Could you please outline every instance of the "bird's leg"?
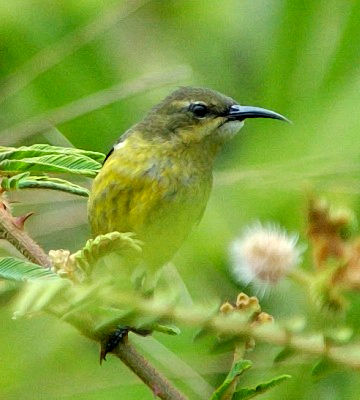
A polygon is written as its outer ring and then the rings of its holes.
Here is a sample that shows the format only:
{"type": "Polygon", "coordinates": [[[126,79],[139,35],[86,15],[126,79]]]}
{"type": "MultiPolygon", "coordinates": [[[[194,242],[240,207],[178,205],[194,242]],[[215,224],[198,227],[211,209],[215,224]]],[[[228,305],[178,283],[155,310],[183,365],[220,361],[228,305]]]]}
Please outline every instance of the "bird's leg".
{"type": "MultiPolygon", "coordinates": [[[[117,324],[116,323],[109,326],[107,326],[101,335],[102,339],[101,338],[100,365],[104,359],[106,362],[106,355],[114,350],[119,343],[125,343],[128,339],[128,333],[132,332],[141,336],[146,336],[152,333],[151,329],[138,328],[122,325],[121,323],[117,324]]],[[[160,274],[158,273],[149,276],[145,267],[139,267],[134,272],[132,278],[131,278],[135,288],[143,298],[151,298],[157,285],[160,274]]]]}

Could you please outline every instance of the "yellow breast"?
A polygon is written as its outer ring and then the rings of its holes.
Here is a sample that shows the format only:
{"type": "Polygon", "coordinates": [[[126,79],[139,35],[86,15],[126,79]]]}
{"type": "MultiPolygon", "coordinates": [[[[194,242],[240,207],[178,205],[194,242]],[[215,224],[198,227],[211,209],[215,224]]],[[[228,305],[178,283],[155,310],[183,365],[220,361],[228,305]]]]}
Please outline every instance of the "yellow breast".
{"type": "Polygon", "coordinates": [[[150,265],[157,267],[170,260],[186,238],[191,229],[200,219],[206,206],[212,185],[211,163],[199,159],[196,154],[196,149],[167,147],[149,143],[129,137],[123,145],[119,146],[109,158],[94,181],[89,201],[88,213],[92,231],[94,235],[115,231],[136,233],[137,237],[145,243],[143,252],[145,261],[150,265]]]}

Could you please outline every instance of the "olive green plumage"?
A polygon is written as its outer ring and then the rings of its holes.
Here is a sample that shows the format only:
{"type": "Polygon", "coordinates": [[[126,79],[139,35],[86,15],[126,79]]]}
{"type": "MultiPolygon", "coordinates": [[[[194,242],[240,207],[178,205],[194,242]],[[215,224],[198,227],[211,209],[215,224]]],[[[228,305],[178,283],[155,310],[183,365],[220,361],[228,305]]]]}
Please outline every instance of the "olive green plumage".
{"type": "Polygon", "coordinates": [[[208,89],[196,88],[181,88],[173,93],[148,112],[143,120],[128,130],[114,147],[94,181],[89,201],[88,212],[93,236],[113,231],[134,232],[138,238],[144,242],[143,259],[150,268],[158,268],[171,259],[182,244],[191,230],[200,220],[206,207],[212,186],[212,168],[214,159],[223,142],[235,134],[243,124],[240,114],[237,103],[230,98],[208,89]]]}

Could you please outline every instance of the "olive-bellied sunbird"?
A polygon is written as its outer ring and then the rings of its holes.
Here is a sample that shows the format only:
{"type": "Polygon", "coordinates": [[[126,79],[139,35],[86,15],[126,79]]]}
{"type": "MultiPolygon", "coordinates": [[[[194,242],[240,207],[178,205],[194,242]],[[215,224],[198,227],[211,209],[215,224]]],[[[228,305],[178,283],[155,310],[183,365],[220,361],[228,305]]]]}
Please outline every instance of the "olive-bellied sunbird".
{"type": "Polygon", "coordinates": [[[288,121],[285,117],[275,112],[262,108],[240,105],[232,99],[215,91],[204,88],[183,87],[175,91],[150,110],[141,122],[137,123],[122,135],[106,158],[103,166],[94,181],[89,199],[88,214],[93,236],[114,231],[125,232],[133,232],[144,244],[142,255],[145,265],[150,269],[159,268],[171,259],[185,240],[192,229],[201,219],[208,201],[213,181],[212,170],[215,157],[222,145],[240,130],[247,118],[269,118],[288,121]]]}

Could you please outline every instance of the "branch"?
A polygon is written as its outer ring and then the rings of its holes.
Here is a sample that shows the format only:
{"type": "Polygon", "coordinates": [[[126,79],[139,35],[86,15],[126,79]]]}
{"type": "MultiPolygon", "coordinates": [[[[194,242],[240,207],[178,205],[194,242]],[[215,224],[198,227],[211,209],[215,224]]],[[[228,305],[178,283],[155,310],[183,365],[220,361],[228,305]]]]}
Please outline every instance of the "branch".
{"type": "Polygon", "coordinates": [[[150,387],[155,395],[164,400],[186,400],[185,396],[179,392],[153,367],[149,363],[130,343],[120,343],[113,352],[116,356],[136,374],[146,385],[150,387]]]}
{"type": "MultiPolygon", "coordinates": [[[[175,389],[166,378],[159,373],[130,343],[120,343],[113,352],[117,357],[141,379],[152,391],[155,395],[164,400],[186,400],[186,397],[175,389]]],[[[27,259],[47,268],[51,266],[50,258],[44,252],[41,247],[34,242],[23,229],[23,224],[27,217],[18,219],[14,218],[5,204],[0,200],[0,238],[6,239],[18,249],[27,259]]],[[[76,315],[70,314],[64,317],[63,315],[53,310],[48,309],[49,313],[59,318],[64,320],[75,327],[85,336],[95,341],[99,342],[99,338],[97,334],[92,320],[82,315],[76,315]]]]}
{"type": "MultiPolygon", "coordinates": [[[[133,345],[128,342],[126,343],[119,343],[117,347],[111,352],[117,357],[143,381],[152,391],[154,395],[164,400],[186,400],[185,396],[171,385],[171,383],[161,374],[137,351],[133,345]]],[[[95,341],[99,342],[99,338],[92,321],[81,316],[69,314],[65,317],[61,318],[80,331],[85,336],[95,341]]],[[[57,314],[53,311],[50,311],[50,313],[60,318],[62,317],[62,314],[57,314]]]]}
{"type": "Polygon", "coordinates": [[[43,250],[27,233],[23,228],[24,221],[32,214],[28,214],[23,217],[14,218],[0,198],[0,239],[4,239],[11,243],[17,250],[29,260],[46,268],[51,267],[51,263],[49,258],[43,250]]]}
{"type": "Polygon", "coordinates": [[[245,321],[239,316],[234,315],[230,318],[229,316],[210,313],[208,309],[193,306],[190,308],[178,307],[160,302],[154,299],[146,300],[124,295],[119,293],[112,301],[117,307],[130,309],[138,315],[169,319],[175,322],[199,328],[205,328],[218,334],[228,336],[248,336],[258,340],[281,346],[285,346],[293,348],[301,354],[308,354],[318,356],[325,356],[333,362],[343,364],[353,368],[360,369],[360,349],[359,345],[345,345],[341,346],[331,345],[325,341],[323,333],[314,333],[307,336],[297,334],[293,334],[286,329],[276,324],[252,325],[245,321]]]}

